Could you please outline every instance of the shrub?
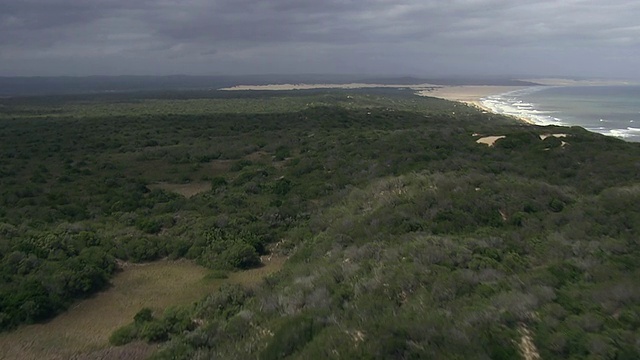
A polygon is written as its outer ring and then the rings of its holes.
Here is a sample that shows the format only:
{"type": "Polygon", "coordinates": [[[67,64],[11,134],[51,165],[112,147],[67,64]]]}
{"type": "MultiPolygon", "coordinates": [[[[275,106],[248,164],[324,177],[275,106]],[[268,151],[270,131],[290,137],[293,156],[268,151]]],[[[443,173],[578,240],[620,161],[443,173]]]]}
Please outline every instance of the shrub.
{"type": "Polygon", "coordinates": [[[159,232],[162,228],[163,223],[159,218],[154,218],[140,217],[136,222],[136,227],[140,230],[146,233],[151,234],[155,234],[159,232]]]}
{"type": "Polygon", "coordinates": [[[212,178],[211,183],[212,189],[215,190],[219,188],[227,185],[227,182],[225,178],[220,176],[219,176],[212,178]]]}
{"type": "Polygon", "coordinates": [[[282,359],[287,357],[302,349],[324,326],[313,318],[307,315],[299,315],[287,319],[279,326],[274,335],[270,340],[267,346],[262,352],[260,358],[266,360],[275,359],[282,359]]]}
{"type": "Polygon", "coordinates": [[[124,345],[133,341],[137,339],[138,333],[138,327],[134,324],[129,324],[114,331],[109,338],[110,344],[117,346],[124,345]]]}
{"type": "Polygon", "coordinates": [[[221,258],[223,262],[234,268],[245,269],[250,268],[256,266],[260,264],[260,259],[258,254],[254,248],[250,245],[243,242],[237,242],[227,249],[221,254],[221,258]]]}
{"type": "Polygon", "coordinates": [[[250,160],[242,159],[243,160],[239,160],[233,163],[230,168],[230,171],[235,172],[237,172],[243,170],[244,168],[249,166],[253,164],[252,163],[250,160]]]}
{"type": "Polygon", "coordinates": [[[164,322],[160,321],[153,321],[145,323],[141,326],[140,331],[140,338],[148,342],[157,342],[164,341],[168,339],[169,332],[169,328],[164,322]]]}
{"type": "Polygon", "coordinates": [[[564,202],[556,198],[553,198],[549,203],[549,208],[554,212],[560,212],[563,210],[565,205],[564,202]]]}
{"type": "Polygon", "coordinates": [[[275,153],[274,158],[275,161],[281,161],[290,156],[290,149],[285,146],[280,146],[276,149],[275,153]]]}
{"type": "Polygon", "coordinates": [[[148,322],[153,320],[153,312],[150,308],[146,307],[142,309],[134,316],[134,321],[136,324],[140,324],[148,322]]]}

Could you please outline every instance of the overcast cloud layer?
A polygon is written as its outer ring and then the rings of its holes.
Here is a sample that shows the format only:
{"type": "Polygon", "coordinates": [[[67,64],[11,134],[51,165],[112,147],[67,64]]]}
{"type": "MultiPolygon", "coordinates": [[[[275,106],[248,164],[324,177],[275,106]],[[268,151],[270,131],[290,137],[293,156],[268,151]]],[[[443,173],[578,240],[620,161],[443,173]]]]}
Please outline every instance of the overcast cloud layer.
{"type": "Polygon", "coordinates": [[[640,78],[640,2],[636,0],[393,0],[123,0],[0,0],[0,75],[35,75],[202,74],[317,73],[402,74],[423,76],[523,74],[640,78]]]}

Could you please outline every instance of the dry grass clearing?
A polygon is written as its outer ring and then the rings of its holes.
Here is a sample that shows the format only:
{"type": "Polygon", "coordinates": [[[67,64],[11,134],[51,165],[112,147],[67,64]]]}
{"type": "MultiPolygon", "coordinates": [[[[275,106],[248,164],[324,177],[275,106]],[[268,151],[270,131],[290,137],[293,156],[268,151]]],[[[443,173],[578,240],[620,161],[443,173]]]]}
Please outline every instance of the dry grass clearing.
{"type": "Polygon", "coordinates": [[[221,175],[229,171],[233,162],[233,160],[212,160],[207,167],[209,171],[210,169],[211,174],[217,176],[217,175],[221,175]]]}
{"type": "Polygon", "coordinates": [[[205,192],[211,190],[211,182],[195,182],[183,184],[177,184],[162,182],[164,183],[152,184],[147,186],[151,189],[161,189],[169,192],[173,192],[183,196],[189,198],[200,193],[205,192]]]}
{"type": "Polygon", "coordinates": [[[255,269],[231,274],[229,278],[224,280],[206,278],[208,270],[188,261],[161,261],[145,264],[127,266],[113,278],[111,288],[83,301],[78,302],[67,311],[46,323],[24,326],[12,332],[0,334],[0,359],[45,359],[94,358],[109,359],[123,358],[123,351],[129,354],[128,358],[144,358],[150,349],[146,345],[140,344],[130,346],[126,349],[109,348],[108,339],[113,330],[130,322],[135,314],[144,306],[159,311],[173,305],[185,305],[198,300],[216,289],[225,282],[241,283],[247,286],[255,286],[265,276],[278,270],[286,260],[275,256],[270,259],[264,258],[265,266],[255,269]]]}
{"type": "Polygon", "coordinates": [[[253,162],[261,162],[270,161],[272,156],[268,153],[264,151],[257,151],[245,156],[245,159],[249,160],[253,162]]]}

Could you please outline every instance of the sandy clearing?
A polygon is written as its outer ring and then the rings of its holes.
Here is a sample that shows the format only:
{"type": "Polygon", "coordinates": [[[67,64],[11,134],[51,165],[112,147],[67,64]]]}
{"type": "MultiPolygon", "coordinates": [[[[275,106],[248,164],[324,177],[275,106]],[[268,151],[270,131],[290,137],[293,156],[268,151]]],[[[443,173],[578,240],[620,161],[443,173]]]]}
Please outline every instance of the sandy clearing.
{"type": "Polygon", "coordinates": [[[427,83],[421,84],[406,85],[384,84],[353,83],[343,84],[306,84],[303,83],[299,84],[279,84],[257,85],[239,85],[220,89],[218,90],[231,91],[264,90],[269,91],[305,90],[318,89],[353,89],[376,88],[405,88],[417,90],[422,90],[439,87],[438,85],[428,84],[427,83]]]}
{"type": "Polygon", "coordinates": [[[488,137],[483,137],[476,140],[477,143],[482,144],[488,145],[490,147],[494,146],[494,143],[498,140],[504,138],[506,138],[506,136],[486,136],[488,137]]]}
{"type": "MultiPolygon", "coordinates": [[[[568,134],[561,133],[558,133],[554,134],[545,134],[539,135],[540,139],[543,140],[544,140],[550,137],[561,138],[567,138],[568,136],[568,134]]],[[[564,141],[561,141],[561,147],[564,147],[569,144],[568,143],[564,141]]]]}
{"type": "Polygon", "coordinates": [[[533,340],[530,332],[528,328],[524,324],[520,324],[519,328],[519,332],[521,336],[520,342],[518,344],[522,355],[525,360],[539,360],[540,356],[536,346],[533,340]]]}
{"type": "Polygon", "coordinates": [[[539,135],[539,136],[541,140],[545,140],[547,138],[551,137],[560,138],[564,138],[568,136],[567,134],[557,133],[559,134],[545,134],[539,135]]]}

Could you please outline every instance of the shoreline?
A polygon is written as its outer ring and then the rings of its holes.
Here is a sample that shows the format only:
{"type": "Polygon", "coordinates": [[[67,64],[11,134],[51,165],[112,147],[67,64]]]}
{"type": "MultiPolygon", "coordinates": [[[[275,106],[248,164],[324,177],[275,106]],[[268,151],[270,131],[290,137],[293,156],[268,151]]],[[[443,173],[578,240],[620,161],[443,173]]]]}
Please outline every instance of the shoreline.
{"type": "Polygon", "coordinates": [[[521,116],[516,116],[509,114],[502,114],[495,111],[489,107],[482,103],[482,99],[491,96],[499,95],[523,89],[531,88],[533,86],[501,86],[479,85],[462,85],[460,86],[443,86],[436,88],[418,91],[416,95],[420,96],[433,97],[461,103],[478,109],[484,112],[499,115],[511,117],[518,121],[531,125],[538,125],[531,119],[521,116]]]}
{"type": "Polygon", "coordinates": [[[508,114],[502,114],[483,104],[482,99],[493,95],[504,94],[513,91],[526,89],[536,85],[526,86],[492,85],[437,85],[428,83],[403,85],[397,84],[380,84],[358,83],[335,84],[331,83],[308,84],[304,83],[294,84],[288,83],[286,84],[246,85],[239,85],[217,89],[221,91],[288,91],[322,89],[369,89],[373,88],[408,89],[415,91],[415,95],[419,96],[432,97],[458,102],[478,109],[483,112],[512,117],[517,121],[532,125],[537,125],[534,121],[525,117],[508,114]]]}
{"type": "MultiPolygon", "coordinates": [[[[515,91],[530,89],[534,91],[558,87],[569,87],[580,86],[584,87],[597,86],[629,86],[629,84],[597,83],[583,83],[562,84],[533,86],[511,87],[467,86],[445,87],[417,92],[418,96],[429,96],[458,102],[478,109],[485,113],[490,113],[509,117],[519,122],[542,127],[551,126],[560,126],[564,127],[579,126],[590,132],[634,143],[640,142],[640,137],[635,133],[630,134],[624,128],[610,127],[601,127],[602,131],[584,123],[567,121],[554,117],[546,112],[534,108],[529,104],[518,101],[514,105],[505,100],[509,98],[508,93],[515,91]],[[500,95],[507,95],[504,99],[500,99],[500,95]],[[519,105],[526,106],[523,111],[519,105]]],[[[640,130],[627,127],[626,129],[637,132],[640,130]]]]}

